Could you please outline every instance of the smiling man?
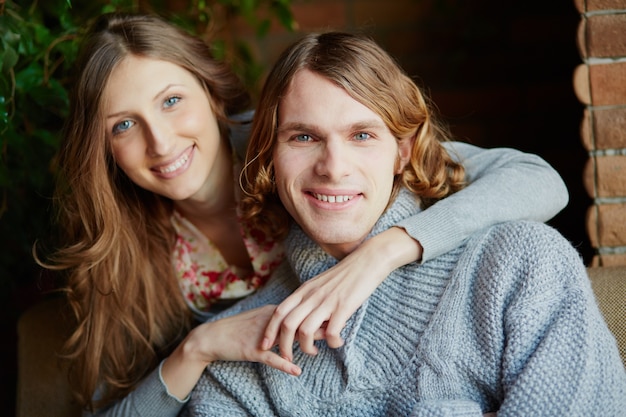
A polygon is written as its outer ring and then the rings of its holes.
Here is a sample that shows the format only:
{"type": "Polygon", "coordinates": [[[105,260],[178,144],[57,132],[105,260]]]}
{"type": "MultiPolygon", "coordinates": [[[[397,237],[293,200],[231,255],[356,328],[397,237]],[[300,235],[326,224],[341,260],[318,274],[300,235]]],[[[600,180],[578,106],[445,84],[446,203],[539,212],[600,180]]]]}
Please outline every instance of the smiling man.
{"type": "Polygon", "coordinates": [[[337,259],[341,259],[360,245],[380,216],[389,202],[395,175],[400,174],[410,155],[412,138],[397,140],[379,116],[371,110],[353,99],[343,90],[327,79],[311,71],[305,69],[295,74],[291,88],[279,107],[279,125],[276,144],[273,155],[277,190],[282,203],[292,217],[324,250],[337,259]]]}
{"type": "MultiPolygon", "coordinates": [[[[193,392],[186,414],[194,416],[233,415],[274,416],[481,416],[487,413],[510,416],[621,415],[626,407],[626,376],[615,343],[596,305],[579,253],[556,231],[538,222],[507,222],[477,232],[457,248],[426,262],[409,264],[392,272],[344,327],[341,343],[313,342],[320,334],[301,334],[292,359],[302,370],[301,376],[292,376],[260,364],[239,362],[215,363],[207,369],[193,392]]],[[[419,89],[378,45],[367,39],[340,33],[308,35],[285,52],[268,77],[255,118],[245,177],[245,213],[261,229],[279,239],[285,235],[288,260],[263,289],[231,310],[229,314],[267,304],[278,304],[296,287],[331,267],[354,250],[360,243],[463,187],[463,168],[450,156],[455,152],[419,89]]]]}

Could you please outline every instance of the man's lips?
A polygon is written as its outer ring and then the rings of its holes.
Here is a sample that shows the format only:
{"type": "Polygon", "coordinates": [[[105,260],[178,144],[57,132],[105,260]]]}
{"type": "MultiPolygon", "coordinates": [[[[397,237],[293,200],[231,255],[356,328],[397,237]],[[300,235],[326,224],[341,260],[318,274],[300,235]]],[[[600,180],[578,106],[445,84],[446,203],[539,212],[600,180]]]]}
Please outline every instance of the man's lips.
{"type": "Polygon", "coordinates": [[[349,201],[354,198],[354,195],[335,195],[327,194],[311,193],[317,200],[330,203],[343,203],[349,201]]]}

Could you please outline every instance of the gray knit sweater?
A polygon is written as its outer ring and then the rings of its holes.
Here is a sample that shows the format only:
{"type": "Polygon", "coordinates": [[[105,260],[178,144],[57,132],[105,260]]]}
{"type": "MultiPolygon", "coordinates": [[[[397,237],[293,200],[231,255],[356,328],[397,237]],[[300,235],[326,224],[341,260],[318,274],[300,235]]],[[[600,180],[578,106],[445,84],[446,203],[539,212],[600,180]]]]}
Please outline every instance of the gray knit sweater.
{"type": "MultiPolygon", "coordinates": [[[[511,222],[494,226],[475,234],[462,246],[421,265],[411,264],[393,272],[348,322],[343,334],[346,342],[341,349],[332,349],[318,341],[319,355],[310,357],[295,348],[294,361],[303,368],[302,376],[294,377],[260,364],[240,362],[219,362],[209,367],[197,385],[183,416],[481,416],[483,412],[498,411],[498,416],[626,416],[626,375],[618,354],[615,341],[605,324],[595,302],[584,266],[574,248],[558,233],[546,225],[530,222],[511,222]]],[[[294,227],[287,242],[289,260],[300,280],[304,282],[336,263],[300,230],[294,227]]],[[[247,299],[229,314],[268,303],[277,304],[300,283],[286,263],[263,290],[247,299]]],[[[404,191],[371,232],[376,234],[419,210],[409,193],[404,191]]]]}

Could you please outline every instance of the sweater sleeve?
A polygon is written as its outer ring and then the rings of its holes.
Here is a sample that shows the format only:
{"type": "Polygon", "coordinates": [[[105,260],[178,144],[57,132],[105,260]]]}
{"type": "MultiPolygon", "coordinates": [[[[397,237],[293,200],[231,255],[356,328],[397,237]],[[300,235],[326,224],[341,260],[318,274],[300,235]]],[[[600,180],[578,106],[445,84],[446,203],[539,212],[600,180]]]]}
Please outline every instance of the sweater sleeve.
{"type": "MultiPolygon", "coordinates": [[[[538,301],[510,312],[506,319],[509,341],[506,348],[503,361],[503,384],[505,395],[498,414],[510,416],[543,415],[584,415],[623,416],[626,409],[626,374],[619,358],[615,342],[603,321],[589,292],[574,288],[557,288],[564,292],[552,302],[544,297],[536,297],[538,301]]],[[[554,288],[543,289],[550,294],[554,288]]]]}
{"type": "Polygon", "coordinates": [[[182,401],[169,393],[165,384],[161,377],[161,369],[163,362],[150,374],[128,395],[105,409],[97,411],[95,414],[85,412],[82,417],[128,417],[132,416],[169,417],[176,417],[188,400],[188,398],[182,401]]]}
{"type": "MultiPolygon", "coordinates": [[[[563,415],[587,416],[592,415],[623,416],[626,409],[626,374],[619,355],[615,339],[609,330],[598,307],[584,266],[574,248],[558,232],[539,224],[521,229],[502,228],[493,252],[500,260],[490,268],[496,269],[490,280],[478,285],[477,294],[490,292],[495,302],[487,301],[482,304],[491,305],[491,312],[502,311],[503,315],[498,320],[498,314],[493,315],[502,326],[504,335],[499,373],[503,396],[498,416],[563,415]],[[511,257],[508,247],[516,247],[517,257],[511,257]]],[[[483,320],[480,334],[487,334],[490,313],[477,317],[483,320]]],[[[472,309],[477,310],[482,308],[475,304],[472,309]]],[[[494,349],[498,343],[489,343],[494,349]]]]}
{"type": "Polygon", "coordinates": [[[567,205],[569,197],[567,189],[559,174],[545,161],[538,156],[507,148],[483,149],[463,142],[450,142],[444,144],[452,157],[464,164],[468,186],[460,191],[439,201],[424,211],[398,223],[410,236],[419,241],[423,248],[422,262],[432,259],[456,247],[474,232],[500,222],[514,220],[532,220],[542,222],[548,221],[567,205]]]}

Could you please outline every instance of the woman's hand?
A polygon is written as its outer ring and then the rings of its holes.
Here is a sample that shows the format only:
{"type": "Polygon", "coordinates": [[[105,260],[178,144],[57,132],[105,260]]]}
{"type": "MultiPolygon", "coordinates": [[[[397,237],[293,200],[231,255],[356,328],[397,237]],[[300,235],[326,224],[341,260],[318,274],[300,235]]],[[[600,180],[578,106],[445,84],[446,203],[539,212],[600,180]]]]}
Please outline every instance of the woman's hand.
{"type": "Polygon", "coordinates": [[[189,334],[166,360],[163,365],[161,371],[162,378],[170,393],[180,399],[185,398],[191,391],[199,379],[205,367],[212,362],[217,360],[230,361],[242,361],[259,362],[293,375],[300,375],[301,369],[296,365],[272,351],[265,349],[261,349],[261,341],[265,329],[275,309],[274,304],[262,307],[212,322],[203,323],[192,330],[189,334]]]}
{"type": "Polygon", "coordinates": [[[422,246],[402,229],[394,227],[366,241],[332,268],[303,284],[277,307],[267,327],[262,345],[262,349],[269,349],[276,344],[277,338],[281,356],[292,361],[292,348],[294,340],[298,340],[302,351],[309,354],[317,354],[317,349],[312,342],[322,334],[331,348],[336,348],[344,345],[340,333],[346,322],[389,274],[394,269],[421,258],[422,246]]]}

